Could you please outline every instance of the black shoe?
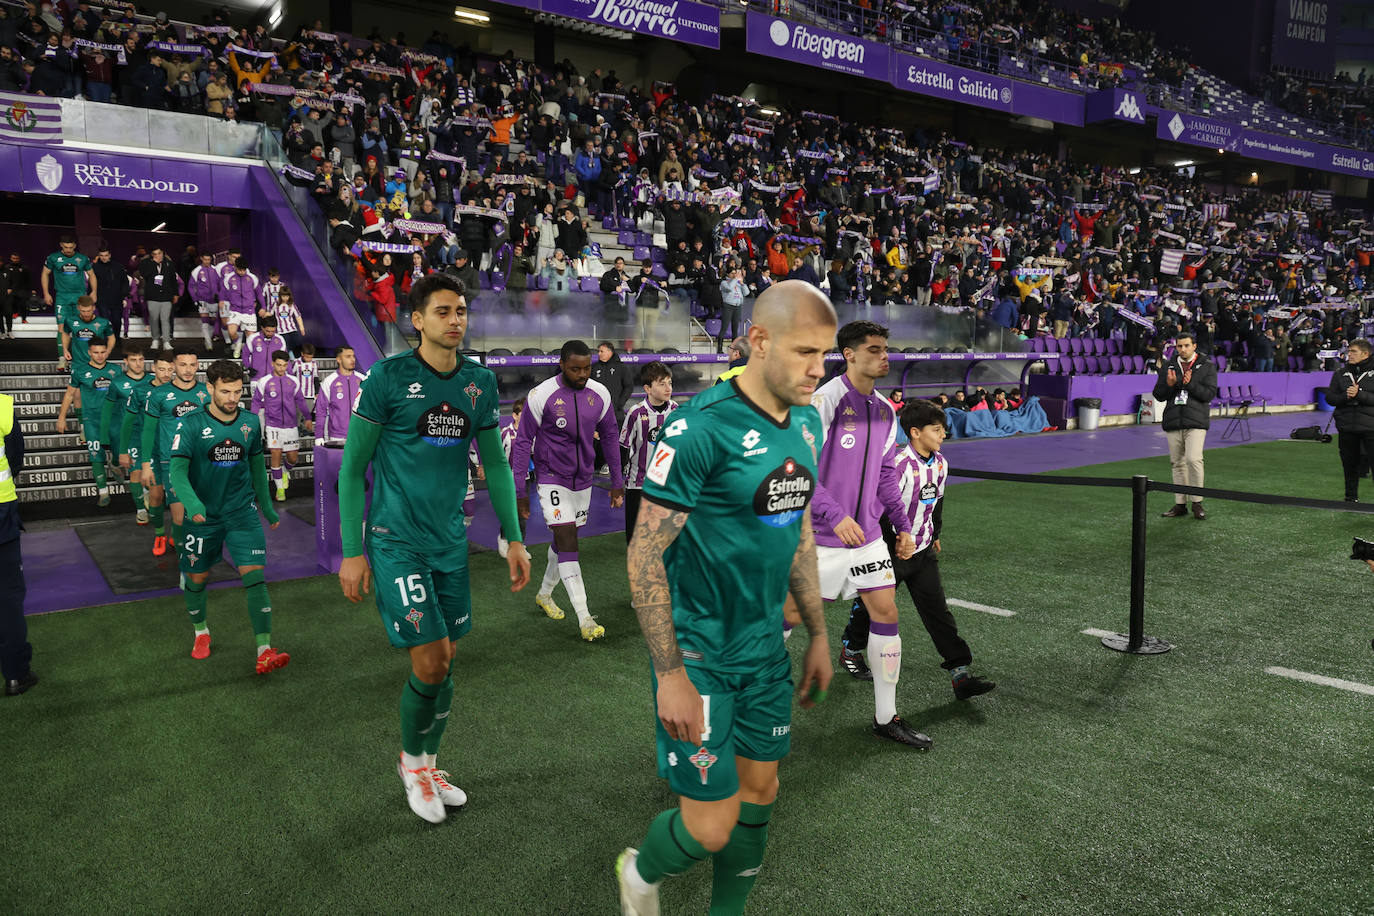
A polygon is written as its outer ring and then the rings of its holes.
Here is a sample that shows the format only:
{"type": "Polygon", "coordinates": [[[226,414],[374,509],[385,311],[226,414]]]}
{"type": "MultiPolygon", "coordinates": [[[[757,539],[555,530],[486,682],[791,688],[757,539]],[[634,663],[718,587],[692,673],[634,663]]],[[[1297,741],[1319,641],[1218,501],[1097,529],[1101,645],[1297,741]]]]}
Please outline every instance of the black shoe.
{"type": "Polygon", "coordinates": [[[31,671],[22,678],[5,680],[5,695],[10,696],[16,696],[22,694],[38,683],[38,677],[31,671]]]}
{"type": "Polygon", "coordinates": [[[986,693],[994,689],[996,684],[977,675],[966,675],[951,682],[957,700],[966,700],[986,693]]]}
{"type": "Polygon", "coordinates": [[[1192,512],[1194,517],[1198,520],[1203,520],[1207,517],[1202,504],[1200,501],[1192,503],[1192,512]]]}
{"type": "Polygon", "coordinates": [[[873,678],[872,673],[862,653],[852,652],[847,647],[842,647],[839,657],[839,664],[850,676],[858,680],[871,682],[873,678]]]}
{"type": "Polygon", "coordinates": [[[1358,503],[1359,501],[1357,497],[1348,496],[1344,498],[1344,502],[1351,503],[1358,503]]]}
{"type": "Polygon", "coordinates": [[[902,720],[900,716],[894,716],[887,724],[880,724],[875,721],[872,727],[873,732],[876,736],[889,739],[918,749],[925,750],[933,747],[933,742],[928,736],[913,729],[902,720]]]}
{"type": "Polygon", "coordinates": [[[1181,503],[1177,503],[1169,510],[1161,514],[1161,517],[1184,517],[1188,515],[1188,510],[1186,505],[1181,503]]]}

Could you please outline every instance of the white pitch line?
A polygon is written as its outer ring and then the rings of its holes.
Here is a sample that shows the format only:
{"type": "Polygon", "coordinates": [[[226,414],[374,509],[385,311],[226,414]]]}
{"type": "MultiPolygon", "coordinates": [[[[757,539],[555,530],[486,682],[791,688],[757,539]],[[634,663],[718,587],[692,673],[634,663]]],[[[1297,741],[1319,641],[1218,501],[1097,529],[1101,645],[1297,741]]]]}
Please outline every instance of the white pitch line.
{"type": "Polygon", "coordinates": [[[1272,666],[1264,669],[1266,673],[1315,684],[1332,687],[1358,693],[1374,696],[1374,686],[1361,683],[1304,672],[1277,666],[1272,666]]]}
{"type": "Polygon", "coordinates": [[[1016,616],[1014,611],[963,600],[951,598],[947,600],[947,604],[954,606],[998,616],[1005,617],[1016,616]]]}
{"type": "Polygon", "coordinates": [[[1112,631],[1093,628],[1089,628],[1080,631],[1082,634],[1100,638],[1116,635],[1118,635],[1112,631]]]}

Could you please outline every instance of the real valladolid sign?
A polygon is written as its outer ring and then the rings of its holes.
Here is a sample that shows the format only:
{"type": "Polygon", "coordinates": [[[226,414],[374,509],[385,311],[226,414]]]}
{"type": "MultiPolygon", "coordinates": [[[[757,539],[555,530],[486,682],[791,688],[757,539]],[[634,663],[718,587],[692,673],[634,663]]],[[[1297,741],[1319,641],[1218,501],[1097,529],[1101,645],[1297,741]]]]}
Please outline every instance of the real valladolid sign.
{"type": "MultiPolygon", "coordinates": [[[[148,178],[138,178],[126,175],[120,166],[89,163],[73,163],[72,176],[80,187],[91,187],[115,189],[130,189],[187,195],[195,195],[201,192],[200,185],[195,182],[148,178]]],[[[57,192],[61,187],[64,176],[64,166],[49,153],[38,160],[35,170],[40,183],[44,189],[50,192],[57,192]]]]}

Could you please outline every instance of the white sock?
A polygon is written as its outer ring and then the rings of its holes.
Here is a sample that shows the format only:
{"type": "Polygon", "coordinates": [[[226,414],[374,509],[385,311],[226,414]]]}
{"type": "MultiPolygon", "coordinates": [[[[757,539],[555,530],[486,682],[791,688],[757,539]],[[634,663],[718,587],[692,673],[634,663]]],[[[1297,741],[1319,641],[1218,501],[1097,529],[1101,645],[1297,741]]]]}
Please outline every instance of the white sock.
{"type": "Polygon", "coordinates": [[[412,755],[402,752],[401,756],[402,760],[402,766],[407,770],[418,770],[426,768],[428,764],[426,759],[426,755],[412,755]]]}
{"type": "MultiPolygon", "coordinates": [[[[875,719],[878,724],[887,724],[896,713],[895,701],[896,687],[899,679],[901,658],[901,640],[899,635],[875,632],[871,627],[867,649],[867,655],[873,674],[875,701],[875,719]]],[[[883,624],[875,625],[886,628],[883,624]]]]}
{"type": "Polygon", "coordinates": [[[209,325],[202,324],[203,339],[206,347],[208,350],[212,345],[212,333],[209,325]]]}
{"type": "Polygon", "coordinates": [[[109,491],[107,487],[99,487],[98,490],[99,495],[107,495],[109,491]]]}
{"type": "Polygon", "coordinates": [[[627,881],[636,891],[643,893],[659,886],[645,881],[637,868],[637,852],[623,871],[627,881]]]}
{"type": "Polygon", "coordinates": [[[270,644],[258,648],[258,656],[261,656],[270,650],[271,648],[270,644]]]}
{"type": "Polygon", "coordinates": [[[548,549],[548,560],[545,573],[538,594],[546,598],[551,595],[554,587],[558,584],[560,574],[557,551],[551,544],[548,549]]]}
{"type": "Polygon", "coordinates": [[[579,625],[583,626],[591,624],[591,617],[588,611],[586,594],[580,567],[580,562],[575,559],[570,560],[560,560],[557,566],[558,572],[579,620],[579,625]]]}
{"type": "Polygon", "coordinates": [[[208,624],[193,624],[194,629],[196,636],[208,635],[208,624]]]}
{"type": "Polygon", "coordinates": [[[426,766],[430,768],[437,768],[437,754],[425,754],[423,756],[426,766]]]}

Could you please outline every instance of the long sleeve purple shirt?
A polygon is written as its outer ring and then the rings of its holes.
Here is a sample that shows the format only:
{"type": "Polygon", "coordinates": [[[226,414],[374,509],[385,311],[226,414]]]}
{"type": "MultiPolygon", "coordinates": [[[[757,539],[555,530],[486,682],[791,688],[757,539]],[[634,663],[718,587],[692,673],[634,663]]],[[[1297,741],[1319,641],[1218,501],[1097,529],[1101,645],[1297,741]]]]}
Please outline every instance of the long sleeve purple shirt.
{"type": "Polygon", "coordinates": [[[825,436],[819,462],[819,481],[812,503],[812,514],[817,545],[832,547],[846,546],[834,532],[834,526],[849,516],[863,529],[867,544],[881,539],[880,518],[886,513],[898,532],[909,532],[911,527],[901,496],[895,464],[896,414],[890,403],[877,392],[866,396],[857,391],[844,374],[821,386],[812,400],[820,415],[825,436]]]}
{"type": "Polygon", "coordinates": [[[344,439],[347,433],[352,412],[357,403],[362,384],[366,377],[364,373],[356,371],[350,376],[337,372],[326,379],[319,387],[315,404],[315,434],[317,439],[344,439]]]}
{"type": "Polygon", "coordinates": [[[202,265],[195,268],[190,274],[188,290],[193,302],[220,302],[221,285],[220,276],[213,266],[207,267],[202,265]]]}
{"type": "Polygon", "coordinates": [[[293,429],[298,426],[301,418],[309,416],[307,403],[296,380],[288,376],[269,375],[255,381],[253,386],[252,411],[262,414],[264,426],[282,429],[293,429]]]}
{"type": "Polygon", "coordinates": [[[568,387],[560,373],[536,386],[528,395],[513,449],[511,463],[514,468],[526,467],[533,454],[536,484],[556,484],[576,491],[589,487],[594,477],[596,465],[594,432],[599,434],[603,459],[610,466],[612,489],[621,489],[624,484],[619,452],[619,431],[611,398],[605,386],[591,379],[582,390],[568,387]]]}

